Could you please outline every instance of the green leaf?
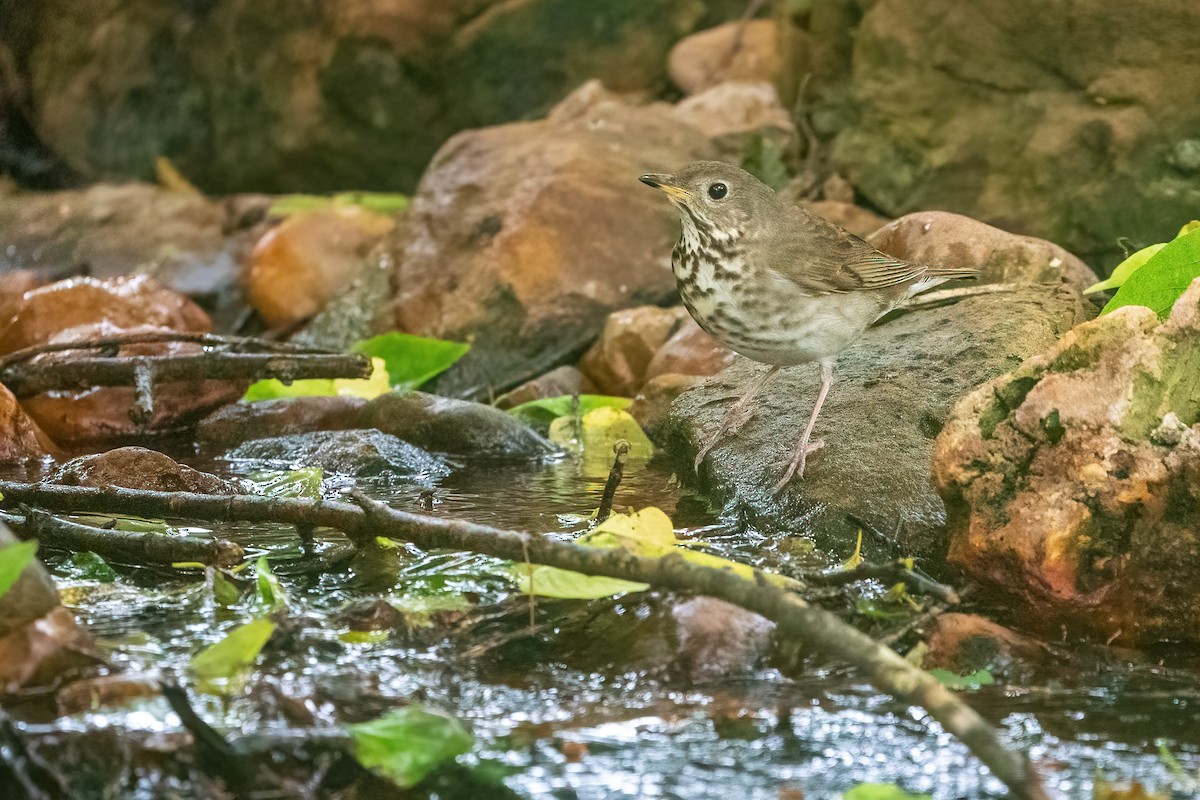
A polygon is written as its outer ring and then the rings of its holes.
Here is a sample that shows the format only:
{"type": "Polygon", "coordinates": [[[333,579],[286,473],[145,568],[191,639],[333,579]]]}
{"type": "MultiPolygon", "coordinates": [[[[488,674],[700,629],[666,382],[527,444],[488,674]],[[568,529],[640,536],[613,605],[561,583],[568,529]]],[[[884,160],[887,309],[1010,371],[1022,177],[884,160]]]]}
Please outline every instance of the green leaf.
{"type": "Polygon", "coordinates": [[[512,574],[517,580],[519,593],[562,599],[599,599],[627,593],[644,591],[649,588],[649,584],[639,583],[601,576],[594,576],[548,566],[535,565],[530,568],[520,564],[514,564],[512,574]]]}
{"type": "Polygon", "coordinates": [[[221,640],[205,648],[193,656],[189,664],[189,672],[196,679],[201,690],[213,693],[224,693],[230,687],[230,683],[256,662],[261,651],[275,630],[275,624],[265,619],[257,619],[234,629],[221,640]]]}
{"type": "Polygon", "coordinates": [[[286,384],[276,379],[264,379],[251,384],[243,398],[247,402],[306,396],[350,396],[372,399],[391,390],[385,365],[382,359],[372,359],[373,369],[370,377],[363,379],[302,379],[286,384]]]}
{"type": "Polygon", "coordinates": [[[1165,245],[1142,266],[1129,276],[1101,313],[1106,314],[1117,308],[1132,305],[1149,307],[1162,318],[1166,318],[1172,306],[1195,278],[1200,277],[1200,230],[1194,230],[1165,245]]]}
{"type": "Polygon", "coordinates": [[[211,588],[214,601],[221,606],[228,607],[235,605],[241,598],[243,590],[220,569],[212,568],[211,588]]]}
{"type": "Polygon", "coordinates": [[[258,603],[274,612],[287,606],[287,594],[270,568],[267,557],[262,554],[255,563],[255,595],[258,603]]]}
{"type": "Polygon", "coordinates": [[[933,669],[928,672],[947,688],[954,690],[977,689],[983,686],[995,684],[995,679],[988,669],[981,669],[967,675],[959,675],[943,669],[933,669]]]}
{"type": "Polygon", "coordinates": [[[909,793],[894,784],[886,784],[871,783],[867,784],[861,784],[849,790],[842,794],[843,800],[933,800],[930,795],[909,793]]]}
{"type": "Polygon", "coordinates": [[[273,498],[300,498],[321,499],[323,472],[320,467],[306,467],[300,469],[285,471],[266,470],[253,473],[246,478],[254,483],[262,495],[273,498]]]}
{"type": "Polygon", "coordinates": [[[97,553],[90,551],[74,552],[69,560],[69,569],[70,577],[77,579],[95,581],[103,583],[111,583],[117,579],[117,574],[107,562],[97,553]]]}
{"type": "Polygon", "coordinates": [[[1152,257],[1165,247],[1166,243],[1159,243],[1141,249],[1130,255],[1115,268],[1109,278],[1093,285],[1084,290],[1083,294],[1088,294],[1117,289],[1125,283],[1129,276],[1146,264],[1152,257]]]}
{"type": "Polygon", "coordinates": [[[545,432],[556,419],[576,414],[581,415],[598,408],[611,408],[619,410],[627,410],[632,402],[632,398],[600,395],[582,394],[578,396],[578,406],[574,405],[576,396],[567,395],[530,401],[509,409],[508,413],[536,428],[545,432]]]}
{"type": "Polygon", "coordinates": [[[636,420],[626,411],[608,407],[600,407],[587,412],[581,418],[560,417],[551,424],[548,434],[549,439],[569,450],[573,450],[581,457],[580,466],[584,475],[592,477],[603,477],[608,475],[614,459],[614,444],[623,439],[631,444],[626,458],[632,461],[647,461],[654,455],[654,447],[636,420]]]}
{"type": "Polygon", "coordinates": [[[473,745],[473,738],[457,720],[450,716],[413,705],[390,712],[379,719],[364,723],[348,725],[347,729],[355,744],[356,757],[363,766],[385,777],[401,788],[409,788],[419,783],[428,773],[441,764],[469,751],[473,745]]]}
{"type": "Polygon", "coordinates": [[[0,598],[4,595],[20,577],[24,571],[34,559],[38,546],[36,540],[30,540],[11,544],[0,549],[0,598]]]}
{"type": "Polygon", "coordinates": [[[391,332],[357,343],[351,350],[376,358],[383,359],[391,387],[395,389],[406,390],[417,388],[452,366],[470,350],[470,344],[423,337],[397,332],[391,332]]]}
{"type": "Polygon", "coordinates": [[[174,531],[164,520],[146,518],[129,515],[107,514],[73,514],[66,517],[72,521],[93,527],[140,533],[152,533],[169,534],[174,531]]]}
{"type": "Polygon", "coordinates": [[[406,210],[409,204],[409,199],[406,195],[398,194],[361,192],[346,192],[329,196],[306,194],[285,195],[275,200],[269,208],[269,213],[274,216],[291,216],[314,211],[351,206],[357,206],[369,211],[390,215],[406,210]]]}

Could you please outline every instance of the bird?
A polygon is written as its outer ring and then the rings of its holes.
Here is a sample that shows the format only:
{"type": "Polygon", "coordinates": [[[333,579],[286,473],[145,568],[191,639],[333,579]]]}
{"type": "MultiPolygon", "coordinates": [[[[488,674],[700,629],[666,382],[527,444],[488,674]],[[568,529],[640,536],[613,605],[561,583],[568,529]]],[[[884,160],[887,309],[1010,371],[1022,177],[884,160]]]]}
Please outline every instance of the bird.
{"type": "Polygon", "coordinates": [[[773,493],[777,495],[797,476],[803,477],[808,455],[823,446],[823,440],[812,438],[816,422],[833,382],[836,358],[878,319],[918,293],[951,279],[978,277],[977,269],[928,266],[888,256],[858,237],[800,205],[790,202],[741,167],[719,161],[698,161],[671,173],[642,174],[641,182],[662,191],[680,213],[682,232],[672,254],[672,267],[683,303],[700,327],[734,352],[770,366],[726,413],[718,429],[701,444],[695,460],[696,471],[719,439],[740,429],[752,416],[752,401],[779,369],[811,363],[819,364],[821,384],[812,413],[773,493]]]}

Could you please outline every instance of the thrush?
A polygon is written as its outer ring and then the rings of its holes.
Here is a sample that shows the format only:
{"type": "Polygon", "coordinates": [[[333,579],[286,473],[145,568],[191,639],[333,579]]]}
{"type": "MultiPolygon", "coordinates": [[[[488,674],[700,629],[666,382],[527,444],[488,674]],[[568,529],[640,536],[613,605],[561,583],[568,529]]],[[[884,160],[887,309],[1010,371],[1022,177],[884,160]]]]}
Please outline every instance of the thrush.
{"type": "Polygon", "coordinates": [[[779,493],[795,475],[803,476],[808,455],[823,445],[811,435],[832,384],[835,360],[873,323],[913,295],[947,280],[977,276],[977,270],[920,265],[888,256],[856,236],[799,205],[788,202],[745,170],[723,162],[694,162],[673,174],[644,174],[640,181],[663,191],[680,212],[683,232],[673,251],[673,269],[684,305],[703,329],[734,352],[771,366],[725,414],[720,426],[701,446],[694,462],[697,469],[721,437],[738,429],[751,417],[751,401],[780,368],[811,363],[819,364],[821,385],[811,416],[774,491],[779,493]]]}

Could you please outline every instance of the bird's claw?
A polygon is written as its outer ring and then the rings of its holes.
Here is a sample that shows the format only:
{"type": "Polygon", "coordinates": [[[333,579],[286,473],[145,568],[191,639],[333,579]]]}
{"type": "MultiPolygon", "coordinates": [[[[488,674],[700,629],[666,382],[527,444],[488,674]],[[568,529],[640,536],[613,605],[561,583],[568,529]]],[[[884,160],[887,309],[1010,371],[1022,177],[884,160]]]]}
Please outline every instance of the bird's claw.
{"type": "Polygon", "coordinates": [[[824,441],[818,438],[802,444],[794,451],[783,476],[775,485],[772,490],[773,496],[778,496],[791,481],[793,477],[803,477],[808,454],[812,453],[824,447],[824,441]]]}

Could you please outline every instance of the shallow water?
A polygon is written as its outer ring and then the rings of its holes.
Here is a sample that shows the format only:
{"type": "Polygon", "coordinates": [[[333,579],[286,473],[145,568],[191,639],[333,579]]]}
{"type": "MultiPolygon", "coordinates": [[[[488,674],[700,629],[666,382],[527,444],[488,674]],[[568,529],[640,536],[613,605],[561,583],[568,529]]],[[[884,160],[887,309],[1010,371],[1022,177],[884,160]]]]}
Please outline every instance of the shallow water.
{"type": "MultiPolygon", "coordinates": [[[[413,699],[446,709],[471,724],[480,743],[479,755],[509,765],[508,785],[524,797],[589,800],[649,798],[775,800],[785,788],[802,790],[806,798],[830,798],[861,782],[890,782],[940,798],[998,798],[1006,795],[960,745],[917,711],[883,698],[847,669],[810,667],[786,677],[774,668],[687,688],[646,663],[623,664],[624,652],[605,653],[605,640],[590,641],[586,657],[573,650],[582,639],[635,623],[649,613],[636,597],[592,603],[539,602],[535,635],[525,632],[526,602],[510,596],[511,586],[495,562],[458,554],[421,554],[407,549],[324,573],[307,572],[295,531],[287,526],[214,527],[254,552],[267,552],[291,599],[295,622],[285,647],[268,648],[246,694],[229,702],[194,694],[196,707],[227,736],[296,733],[287,714],[263,713],[262,690],[302,701],[310,728],[325,729],[376,715],[399,701],[413,699]],[[350,601],[387,594],[394,598],[449,591],[466,592],[480,604],[461,631],[421,633],[348,644],[334,613],[350,601]]],[[[1193,774],[1200,773],[1200,672],[1194,662],[1177,669],[1149,666],[1077,670],[1040,686],[988,686],[971,694],[970,702],[1038,761],[1055,797],[1090,798],[1097,770],[1111,780],[1137,780],[1164,791],[1175,784],[1154,743],[1165,737],[1174,756],[1193,774]]],[[[63,580],[64,594],[82,620],[111,648],[113,662],[134,671],[181,676],[190,654],[249,617],[249,610],[216,607],[200,578],[163,571],[124,569],[113,585],[63,580]]],[[[578,463],[565,460],[538,466],[484,461],[457,471],[437,486],[432,513],[457,516],[501,527],[567,533],[583,530],[604,484],[603,476],[582,476],[578,463]]],[[[617,507],[657,505],[673,517],[681,538],[704,538],[722,555],[785,569],[812,556],[716,516],[672,486],[669,474],[653,465],[629,470],[617,498],[617,507]]],[[[125,731],[176,731],[179,721],[162,700],[143,700],[123,708],[28,724],[32,736],[109,726],[125,731]]],[[[369,492],[397,507],[420,511],[425,503],[419,487],[374,483],[369,492]]],[[[161,787],[127,783],[129,797],[156,797],[161,787]]],[[[336,548],[341,536],[318,534],[323,548],[336,548]]],[[[206,461],[197,466],[229,470],[229,465],[206,461]]],[[[1190,796],[1178,785],[1172,797],[1190,796]]]]}

